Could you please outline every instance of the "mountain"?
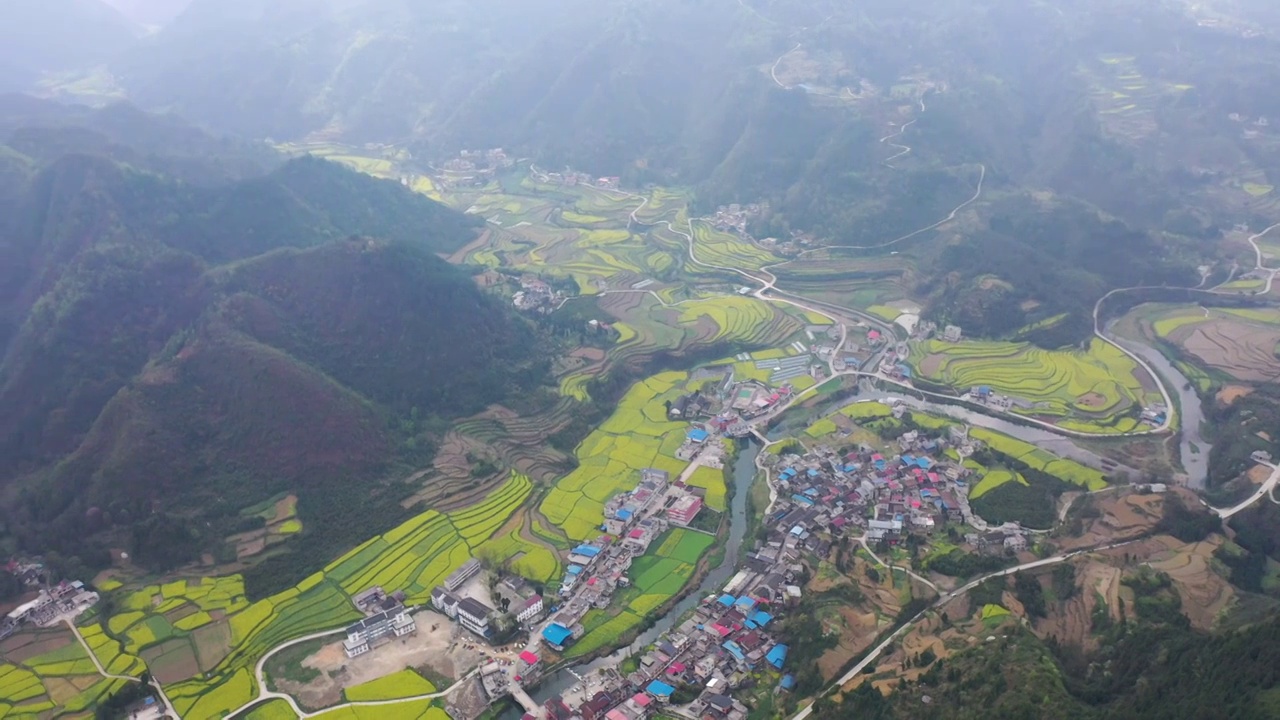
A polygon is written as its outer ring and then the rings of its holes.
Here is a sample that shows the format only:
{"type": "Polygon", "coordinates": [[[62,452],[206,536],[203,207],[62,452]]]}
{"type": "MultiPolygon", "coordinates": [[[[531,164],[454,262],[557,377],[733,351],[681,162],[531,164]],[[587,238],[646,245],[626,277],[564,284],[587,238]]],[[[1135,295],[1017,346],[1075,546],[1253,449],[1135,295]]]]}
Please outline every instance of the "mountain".
{"type": "Polygon", "coordinates": [[[699,211],[725,203],[767,201],[771,210],[752,230],[760,237],[807,233],[836,246],[882,246],[967,208],[962,225],[854,256],[902,254],[894,281],[904,294],[922,301],[929,319],[963,324],[975,336],[1028,338],[1053,347],[1088,337],[1093,303],[1111,288],[1142,284],[1195,285],[1197,267],[1229,262],[1234,251],[1216,243],[1223,230],[1242,222],[1258,229],[1280,219],[1268,173],[1280,147],[1267,119],[1280,112],[1271,95],[1280,48],[1264,3],[1111,2],[1017,3],[1000,0],[847,3],[788,0],[445,2],[423,7],[400,0],[194,1],[184,14],[111,64],[116,79],[135,101],[251,137],[402,144],[423,164],[463,148],[504,146],[547,166],[569,165],[627,180],[696,186],[699,211]]]}
{"type": "MultiPolygon", "coordinates": [[[[85,128],[18,127],[0,149],[0,207],[13,208],[0,227],[0,297],[6,353],[0,368],[0,506],[13,541],[98,563],[106,547],[126,547],[144,565],[161,568],[190,561],[203,552],[225,555],[223,539],[245,523],[239,511],[285,492],[297,495],[299,516],[327,529],[306,542],[307,557],[324,558],[363,539],[370,530],[368,514],[390,523],[408,512],[399,501],[419,489],[396,478],[431,458],[433,437],[426,429],[537,388],[545,379],[546,363],[528,352],[540,339],[506,304],[481,292],[467,274],[438,258],[472,240],[478,223],[400,186],[312,158],[282,161],[240,178],[196,185],[110,157],[125,152],[155,168],[176,164],[188,170],[226,165],[213,151],[221,141],[202,139],[211,154],[197,159],[186,142],[167,155],[154,135],[147,149],[107,141],[108,154],[90,152],[78,141],[85,128]]],[[[310,562],[301,556],[289,564],[299,572],[310,562]]]]}
{"type": "Polygon", "coordinates": [[[90,65],[105,62],[132,44],[137,38],[138,28],[118,11],[99,0],[8,0],[0,6],[0,92],[30,89],[45,73],[78,70],[90,65]]]}

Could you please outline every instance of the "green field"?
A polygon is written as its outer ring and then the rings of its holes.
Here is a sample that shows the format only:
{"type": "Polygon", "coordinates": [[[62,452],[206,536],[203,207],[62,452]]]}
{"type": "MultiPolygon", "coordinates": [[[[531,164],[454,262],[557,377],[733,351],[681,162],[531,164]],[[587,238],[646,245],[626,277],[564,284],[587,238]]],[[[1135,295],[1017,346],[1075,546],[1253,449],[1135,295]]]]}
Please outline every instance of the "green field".
{"type": "Polygon", "coordinates": [[[668,471],[675,477],[688,464],[661,453],[663,437],[673,432],[682,432],[688,427],[684,423],[668,421],[664,400],[673,400],[683,394],[687,373],[667,372],[653,377],[632,387],[622,399],[611,417],[580,444],[576,452],[579,465],[574,471],[559,480],[543,500],[539,509],[553,523],[559,526],[571,539],[584,540],[598,536],[603,519],[603,505],[612,495],[632,489],[639,481],[641,470],[652,467],[668,471]]]}
{"type": "MultiPolygon", "coordinates": [[[[202,675],[166,686],[177,711],[185,717],[217,717],[252,700],[256,693],[250,671],[257,659],[278,644],[308,633],[338,628],[360,617],[349,597],[374,585],[406,591],[410,605],[428,602],[430,590],[471,556],[473,548],[483,545],[528,498],[533,486],[527,477],[515,473],[481,503],[447,514],[429,510],[384,534],[363,543],[290,590],[250,604],[245,600],[239,575],[146,587],[121,597],[121,612],[107,621],[112,631],[122,630],[128,651],[139,652],[157,647],[170,638],[190,639],[199,658],[214,657],[202,675]],[[200,610],[186,617],[226,616],[190,632],[179,626],[196,624],[180,619],[171,624],[164,615],[191,604],[200,610]]],[[[428,711],[424,704],[412,718],[428,711]]]]}
{"type": "Polygon", "coordinates": [[[994,392],[1033,404],[1028,408],[1015,406],[1013,411],[1056,423],[1065,428],[1098,433],[1124,433],[1137,429],[1138,424],[1131,410],[1160,400],[1159,392],[1145,390],[1139,376],[1145,374],[1134,361],[1110,344],[1094,340],[1087,351],[1060,350],[1050,351],[1025,343],[970,341],[955,343],[928,341],[913,346],[910,362],[918,378],[964,392],[975,386],[989,386],[994,392]]]}
{"type": "Polygon", "coordinates": [[[379,679],[348,688],[343,692],[347,701],[372,701],[387,700],[433,694],[437,689],[432,683],[411,669],[406,669],[379,679]]]}
{"type": "Polygon", "coordinates": [[[692,530],[677,528],[667,532],[650,546],[649,552],[635,561],[628,573],[633,585],[618,594],[610,611],[614,614],[596,612],[588,617],[587,634],[566,651],[566,657],[579,657],[600,648],[615,645],[624,634],[637,628],[645,617],[679,593],[693,575],[697,561],[716,542],[713,536],[692,530]]]}

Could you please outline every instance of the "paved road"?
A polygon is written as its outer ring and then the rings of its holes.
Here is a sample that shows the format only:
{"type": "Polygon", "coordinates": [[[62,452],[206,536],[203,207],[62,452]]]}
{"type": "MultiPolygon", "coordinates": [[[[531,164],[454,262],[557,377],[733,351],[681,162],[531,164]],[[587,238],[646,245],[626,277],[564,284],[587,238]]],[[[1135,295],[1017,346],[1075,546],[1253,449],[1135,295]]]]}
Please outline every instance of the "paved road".
{"type": "MultiPolygon", "coordinates": [[[[1078,550],[1054,557],[1038,560],[984,575],[951,592],[941,596],[937,601],[904,624],[874,648],[857,664],[819,695],[823,696],[835,689],[841,687],[854,679],[876,660],[891,643],[911,629],[930,611],[944,606],[954,599],[967,593],[989,579],[1011,575],[1019,572],[1061,563],[1080,555],[1121,547],[1138,541],[1132,540],[1078,550]]],[[[812,704],[802,709],[792,716],[791,720],[803,720],[812,714],[812,704]]]]}
{"type": "Polygon", "coordinates": [[[1259,463],[1273,468],[1269,476],[1252,496],[1238,504],[1228,508],[1214,508],[1210,506],[1211,510],[1224,519],[1228,519],[1251,506],[1258,501],[1265,495],[1269,495],[1280,480],[1280,465],[1269,463],[1259,463]]]}

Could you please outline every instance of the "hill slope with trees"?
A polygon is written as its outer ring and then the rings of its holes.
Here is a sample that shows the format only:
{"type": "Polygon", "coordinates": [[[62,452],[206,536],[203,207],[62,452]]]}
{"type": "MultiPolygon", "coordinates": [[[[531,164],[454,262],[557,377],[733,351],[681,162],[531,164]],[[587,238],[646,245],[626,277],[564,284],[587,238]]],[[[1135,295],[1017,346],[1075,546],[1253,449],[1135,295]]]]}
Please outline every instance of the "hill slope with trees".
{"type": "MultiPolygon", "coordinates": [[[[100,564],[107,547],[130,548],[139,563],[166,568],[222,548],[222,539],[243,522],[239,510],[284,492],[296,493],[303,521],[322,523],[327,530],[308,540],[330,556],[409,512],[398,503],[414,490],[397,479],[431,458],[433,436],[423,430],[538,388],[546,378],[546,362],[529,352],[540,336],[499,299],[483,294],[468,275],[437,257],[473,240],[478,223],[391,182],[370,178],[327,162],[308,158],[270,163],[255,175],[199,186],[113,159],[115,142],[102,154],[80,146],[59,155],[68,129],[14,128],[0,151],[0,207],[12,208],[0,227],[0,304],[6,349],[0,373],[0,494],[8,541],[100,564]]],[[[174,157],[124,146],[131,157],[162,167],[174,157]]],[[[227,158],[187,156],[181,164],[190,169],[219,166],[227,158]]]]}

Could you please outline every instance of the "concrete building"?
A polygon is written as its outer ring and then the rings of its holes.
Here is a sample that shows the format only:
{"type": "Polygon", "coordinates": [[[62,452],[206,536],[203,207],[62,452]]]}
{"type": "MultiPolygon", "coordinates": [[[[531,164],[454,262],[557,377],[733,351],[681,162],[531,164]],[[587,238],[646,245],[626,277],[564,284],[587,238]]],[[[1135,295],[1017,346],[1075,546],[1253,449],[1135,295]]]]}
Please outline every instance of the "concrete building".
{"type": "Polygon", "coordinates": [[[431,593],[431,598],[433,607],[452,619],[457,619],[458,611],[458,606],[461,600],[455,595],[442,587],[437,586],[431,593]]]}
{"type": "Polygon", "coordinates": [[[690,524],[703,507],[703,500],[691,495],[685,495],[678,499],[667,511],[668,520],[675,525],[686,526],[690,524]]]}
{"type": "Polygon", "coordinates": [[[517,621],[522,623],[535,621],[543,613],[545,606],[542,596],[538,595],[534,595],[526,601],[523,608],[520,608],[516,615],[517,621]]]}
{"type": "Polygon", "coordinates": [[[470,579],[479,573],[481,569],[481,563],[475,559],[470,559],[445,579],[444,585],[445,589],[451,592],[455,592],[470,579]]]}
{"type": "Polygon", "coordinates": [[[348,637],[344,642],[344,649],[348,658],[354,658],[391,639],[408,635],[416,631],[416,624],[405,608],[401,607],[397,610],[380,612],[348,627],[347,632],[348,637]]]}
{"type": "Polygon", "coordinates": [[[482,637],[487,638],[491,633],[489,618],[495,611],[476,599],[468,597],[461,600],[457,606],[457,620],[465,628],[482,637]]]}

